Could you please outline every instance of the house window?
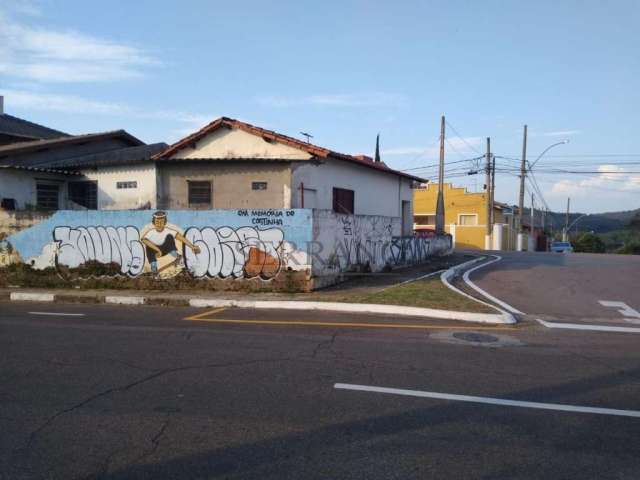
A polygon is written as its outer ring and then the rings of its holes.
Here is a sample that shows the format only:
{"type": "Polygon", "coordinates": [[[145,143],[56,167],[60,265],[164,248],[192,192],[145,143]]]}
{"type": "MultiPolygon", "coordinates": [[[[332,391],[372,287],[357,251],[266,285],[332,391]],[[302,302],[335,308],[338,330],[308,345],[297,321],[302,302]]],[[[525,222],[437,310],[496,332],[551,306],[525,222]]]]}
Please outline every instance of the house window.
{"type": "Polygon", "coordinates": [[[136,189],[137,187],[137,181],[121,181],[116,183],[116,188],[119,189],[136,189]]]}
{"type": "Polygon", "coordinates": [[[459,214],[459,225],[463,225],[472,226],[478,225],[478,219],[477,214],[459,214]]]}
{"type": "Polygon", "coordinates": [[[211,207],[212,192],[211,181],[188,181],[188,202],[190,208],[204,208],[211,207]]]}
{"type": "Polygon", "coordinates": [[[69,200],[79,205],[91,210],[97,209],[97,183],[92,181],[82,181],[78,182],[68,182],[68,192],[69,200]]]}
{"type": "Polygon", "coordinates": [[[59,207],[59,186],[52,184],[43,184],[39,183],[36,185],[37,201],[37,208],[45,210],[57,210],[59,207]]]}
{"type": "Polygon", "coordinates": [[[333,187],[333,211],[337,213],[350,214],[354,214],[354,191],[352,190],[337,188],[333,187]]]}
{"type": "Polygon", "coordinates": [[[414,223],[417,225],[431,226],[435,225],[436,221],[436,215],[429,214],[427,215],[414,215],[414,223]]]}
{"type": "Polygon", "coordinates": [[[252,182],[252,190],[267,190],[267,182],[252,182]]]}

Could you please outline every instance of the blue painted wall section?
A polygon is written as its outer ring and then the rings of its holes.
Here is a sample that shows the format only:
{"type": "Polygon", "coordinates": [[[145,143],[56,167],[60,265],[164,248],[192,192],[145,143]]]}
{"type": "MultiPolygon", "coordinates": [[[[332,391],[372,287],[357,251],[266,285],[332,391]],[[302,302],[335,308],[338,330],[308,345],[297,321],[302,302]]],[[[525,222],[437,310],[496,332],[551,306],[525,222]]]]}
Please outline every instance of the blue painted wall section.
{"type": "Polygon", "coordinates": [[[312,240],[312,209],[266,210],[220,210],[201,211],[166,211],[163,222],[154,222],[154,211],[146,210],[124,211],[59,211],[41,223],[11,236],[7,239],[20,255],[22,260],[36,268],[60,265],[74,268],[90,262],[119,265],[121,274],[135,276],[145,273],[172,276],[186,268],[194,277],[243,278],[258,277],[268,281],[284,268],[301,269],[309,267],[306,255],[307,246],[312,240]]]}

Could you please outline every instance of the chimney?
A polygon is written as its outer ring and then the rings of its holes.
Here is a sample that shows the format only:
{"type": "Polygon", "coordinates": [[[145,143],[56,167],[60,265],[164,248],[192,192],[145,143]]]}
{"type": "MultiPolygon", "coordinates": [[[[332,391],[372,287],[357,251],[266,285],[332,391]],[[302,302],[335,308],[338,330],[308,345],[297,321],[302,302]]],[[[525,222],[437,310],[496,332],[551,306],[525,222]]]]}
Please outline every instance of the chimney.
{"type": "Polygon", "coordinates": [[[4,98],[1,94],[0,97],[0,115],[4,114],[4,98]]]}

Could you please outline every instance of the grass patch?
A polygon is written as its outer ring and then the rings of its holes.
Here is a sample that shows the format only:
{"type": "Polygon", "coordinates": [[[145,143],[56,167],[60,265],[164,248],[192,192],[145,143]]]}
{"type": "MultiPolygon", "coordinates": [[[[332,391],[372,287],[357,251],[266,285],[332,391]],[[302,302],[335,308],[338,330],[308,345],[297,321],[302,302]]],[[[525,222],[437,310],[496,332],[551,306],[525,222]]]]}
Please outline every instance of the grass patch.
{"type": "Polygon", "coordinates": [[[496,313],[496,311],[486,306],[476,302],[453,291],[447,287],[440,281],[439,277],[435,277],[417,281],[387,289],[380,292],[340,295],[323,298],[321,300],[355,303],[386,304],[450,310],[480,313],[496,313]]]}

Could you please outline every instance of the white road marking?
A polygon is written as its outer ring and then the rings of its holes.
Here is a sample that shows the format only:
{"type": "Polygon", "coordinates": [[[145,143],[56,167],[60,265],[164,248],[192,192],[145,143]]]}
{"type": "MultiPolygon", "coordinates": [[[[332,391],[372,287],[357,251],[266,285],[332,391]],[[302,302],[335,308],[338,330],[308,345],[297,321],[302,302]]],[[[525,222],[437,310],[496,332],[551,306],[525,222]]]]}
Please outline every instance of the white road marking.
{"type": "Polygon", "coordinates": [[[582,324],[563,323],[555,322],[547,322],[540,319],[536,319],[539,323],[548,328],[581,330],[613,332],[622,333],[640,333],[640,328],[632,327],[620,327],[604,325],[582,324]]]}
{"type": "Polygon", "coordinates": [[[494,258],[494,260],[484,263],[477,266],[466,271],[463,275],[463,279],[465,283],[482,295],[498,305],[499,305],[511,313],[518,314],[524,314],[521,311],[501,300],[495,297],[476,285],[475,283],[470,280],[469,275],[476,270],[487,266],[498,261],[502,260],[502,257],[498,255],[492,255],[494,258]]]}
{"type": "Polygon", "coordinates": [[[599,300],[598,302],[605,307],[617,308],[619,313],[623,315],[625,321],[636,324],[640,324],[640,313],[625,303],[618,301],[611,301],[599,300]]]}
{"type": "Polygon", "coordinates": [[[561,404],[511,400],[487,397],[482,397],[413,390],[380,387],[372,386],[348,384],[336,383],[333,388],[339,389],[370,392],[391,394],[415,397],[438,399],[495,405],[528,408],[569,412],[597,414],[640,418],[640,411],[615,409],[561,404]]]}
{"type": "Polygon", "coordinates": [[[85,314],[83,313],[72,313],[52,312],[34,312],[36,311],[27,313],[34,315],[56,316],[85,316],[85,314]]]}

